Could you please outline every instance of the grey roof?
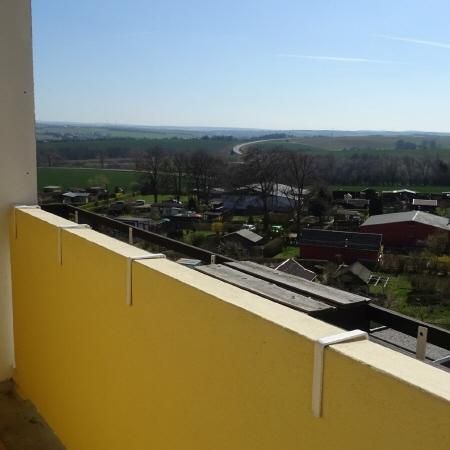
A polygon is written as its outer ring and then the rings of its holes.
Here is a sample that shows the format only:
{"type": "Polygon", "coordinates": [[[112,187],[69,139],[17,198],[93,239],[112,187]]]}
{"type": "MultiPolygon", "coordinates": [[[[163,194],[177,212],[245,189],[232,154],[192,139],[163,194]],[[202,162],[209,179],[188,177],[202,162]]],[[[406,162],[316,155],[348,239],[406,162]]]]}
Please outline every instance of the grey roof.
{"type": "Polygon", "coordinates": [[[417,192],[412,190],[406,189],[399,189],[401,190],[384,191],[381,192],[384,193],[388,193],[399,194],[403,193],[412,194],[417,194],[417,192]]]}
{"type": "MultiPolygon", "coordinates": [[[[271,193],[272,196],[282,197],[286,197],[292,199],[297,198],[298,194],[299,194],[299,190],[293,186],[291,186],[279,183],[274,183],[272,192],[271,193]]],[[[261,186],[256,183],[252,184],[238,188],[237,190],[250,190],[256,192],[261,192],[261,186]]],[[[311,193],[311,189],[303,188],[301,194],[305,196],[309,195],[311,193]]]]}
{"type": "Polygon", "coordinates": [[[371,301],[370,299],[362,296],[311,281],[290,275],[250,261],[236,261],[232,262],[224,263],[228,266],[278,285],[287,289],[307,295],[320,300],[344,307],[349,307],[371,301]]]}
{"type": "Polygon", "coordinates": [[[390,214],[374,215],[368,218],[361,226],[362,227],[366,226],[388,224],[406,222],[415,222],[450,231],[449,219],[445,217],[439,216],[421,211],[406,211],[408,212],[392,213],[390,214]]]}
{"type": "Polygon", "coordinates": [[[63,197],[73,198],[82,197],[89,197],[90,195],[89,193],[81,192],[67,192],[63,194],[63,197]]]}
{"type": "Polygon", "coordinates": [[[415,206],[437,206],[438,203],[436,199],[413,199],[413,200],[412,204],[415,206]]]}
{"type": "Polygon", "coordinates": [[[277,270],[312,281],[317,277],[316,273],[312,271],[307,269],[295,260],[295,259],[291,258],[286,260],[274,269],[277,270]]]}
{"type": "Polygon", "coordinates": [[[379,250],[381,245],[382,235],[373,233],[362,233],[338,231],[313,229],[303,229],[300,241],[300,246],[305,245],[311,245],[321,247],[327,247],[348,248],[364,250],[379,250]]]}
{"type": "Polygon", "coordinates": [[[224,236],[226,238],[228,237],[237,235],[244,239],[249,241],[253,243],[257,243],[263,239],[263,237],[247,229],[242,229],[235,232],[231,233],[230,233],[224,236]]]}
{"type": "Polygon", "coordinates": [[[213,264],[196,267],[198,271],[253,293],[306,313],[315,315],[320,312],[333,310],[336,308],[321,301],[283,287],[277,285],[271,282],[241,271],[235,269],[222,264],[213,264]]]}
{"type": "Polygon", "coordinates": [[[362,281],[368,285],[372,272],[362,264],[360,262],[356,262],[349,266],[345,266],[343,265],[339,267],[336,273],[337,278],[345,273],[350,272],[360,279],[362,281]]]}
{"type": "MultiPolygon", "coordinates": [[[[393,329],[389,328],[385,329],[381,329],[370,334],[371,340],[372,340],[378,343],[385,344],[384,343],[393,345],[410,353],[415,353],[417,344],[417,339],[393,329]]],[[[446,356],[449,354],[448,350],[429,343],[427,343],[426,350],[426,358],[430,360],[438,359],[446,356]]]]}
{"type": "Polygon", "coordinates": [[[182,265],[188,266],[191,267],[195,267],[201,265],[203,262],[201,260],[195,259],[185,258],[181,258],[176,261],[176,262],[182,265]]]}

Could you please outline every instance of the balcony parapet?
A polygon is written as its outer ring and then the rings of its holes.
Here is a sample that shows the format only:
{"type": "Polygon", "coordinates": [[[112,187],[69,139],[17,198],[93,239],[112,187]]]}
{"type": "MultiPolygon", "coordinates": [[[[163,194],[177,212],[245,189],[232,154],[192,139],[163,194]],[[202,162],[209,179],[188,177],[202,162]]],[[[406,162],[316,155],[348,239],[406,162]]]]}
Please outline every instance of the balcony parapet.
{"type": "Polygon", "coordinates": [[[315,418],[312,408],[314,348],[321,338],[341,333],[340,329],[251,293],[89,229],[69,228],[74,223],[40,210],[16,210],[17,239],[12,233],[12,259],[16,361],[15,380],[21,390],[34,404],[68,448],[85,449],[171,449],[220,450],[376,449],[422,449],[447,450],[450,437],[450,374],[366,340],[329,345],[324,349],[321,415],[315,418]],[[130,285],[132,289],[132,301],[127,301],[130,285]],[[58,257],[60,244],[62,248],[62,265],[58,257]]]}

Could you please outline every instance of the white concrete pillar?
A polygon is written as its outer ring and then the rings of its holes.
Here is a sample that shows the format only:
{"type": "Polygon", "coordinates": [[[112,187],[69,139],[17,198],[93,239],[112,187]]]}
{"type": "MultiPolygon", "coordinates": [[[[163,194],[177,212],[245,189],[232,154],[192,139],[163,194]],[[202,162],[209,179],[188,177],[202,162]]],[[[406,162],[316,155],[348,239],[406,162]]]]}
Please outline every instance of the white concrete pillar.
{"type": "Polygon", "coordinates": [[[11,377],[14,357],[13,348],[12,303],[9,240],[9,215],[11,206],[15,204],[36,204],[36,167],[34,113],[34,100],[32,54],[31,13],[30,0],[0,0],[0,7],[0,381],[11,377]]]}

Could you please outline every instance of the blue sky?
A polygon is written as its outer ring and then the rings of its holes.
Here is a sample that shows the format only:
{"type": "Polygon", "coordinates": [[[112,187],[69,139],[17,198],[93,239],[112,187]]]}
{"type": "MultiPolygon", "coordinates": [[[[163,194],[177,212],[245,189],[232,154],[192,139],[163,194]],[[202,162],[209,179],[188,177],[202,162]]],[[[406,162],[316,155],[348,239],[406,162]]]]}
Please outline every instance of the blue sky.
{"type": "Polygon", "coordinates": [[[37,119],[94,123],[157,125],[247,127],[282,129],[366,129],[450,131],[450,26],[450,1],[442,0],[229,0],[221,2],[208,0],[33,0],[33,29],[37,119]]]}

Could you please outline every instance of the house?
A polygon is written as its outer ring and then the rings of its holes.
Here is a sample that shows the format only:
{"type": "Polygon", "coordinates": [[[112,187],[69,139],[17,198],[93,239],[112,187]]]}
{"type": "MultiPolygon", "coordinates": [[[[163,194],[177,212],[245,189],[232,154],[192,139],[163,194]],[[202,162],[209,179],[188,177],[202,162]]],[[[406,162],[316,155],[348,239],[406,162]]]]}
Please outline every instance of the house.
{"type": "MultiPolygon", "coordinates": [[[[229,193],[224,193],[222,199],[224,208],[242,214],[257,214],[262,213],[264,209],[261,188],[257,183],[252,185],[239,188],[229,193]]],[[[298,196],[297,191],[292,187],[282,184],[277,184],[273,186],[272,191],[268,197],[267,202],[269,211],[282,213],[291,211],[295,207],[298,196]]],[[[301,196],[307,196],[310,191],[304,188],[301,196]]]]}
{"type": "Polygon", "coordinates": [[[349,209],[337,209],[333,216],[334,218],[333,229],[341,231],[357,231],[362,221],[361,217],[361,213],[355,210],[349,209]]]}
{"type": "Polygon", "coordinates": [[[247,229],[242,229],[237,231],[230,233],[224,236],[223,239],[226,242],[235,242],[241,245],[246,248],[250,248],[263,243],[264,238],[256,233],[247,229]]]}
{"type": "Polygon", "coordinates": [[[373,265],[378,261],[381,254],[381,246],[382,238],[381,234],[338,231],[311,229],[304,229],[300,239],[300,253],[302,258],[314,260],[326,260],[341,263],[351,264],[358,261],[373,265]]]}
{"type": "Polygon", "coordinates": [[[62,193],[62,187],[60,186],[54,185],[50,185],[48,186],[44,186],[42,189],[43,193],[47,193],[45,194],[52,193],[62,193]]]}
{"type": "Polygon", "coordinates": [[[47,186],[43,187],[42,192],[39,197],[40,197],[40,202],[43,203],[50,203],[54,202],[57,203],[61,203],[62,199],[62,188],[61,186],[49,185],[51,186],[47,186]]]}
{"type": "Polygon", "coordinates": [[[412,203],[413,209],[417,210],[426,211],[435,211],[438,206],[438,200],[436,199],[423,199],[413,198],[412,203]]]}
{"type": "Polygon", "coordinates": [[[366,209],[369,207],[370,201],[369,199],[363,198],[354,198],[352,194],[348,193],[345,193],[342,199],[336,199],[335,202],[336,204],[341,205],[348,209],[366,209]]]}
{"type": "Polygon", "coordinates": [[[105,199],[109,198],[108,197],[108,191],[105,187],[99,186],[92,186],[88,188],[87,189],[88,194],[89,193],[98,200],[105,199]]]}
{"type": "Polygon", "coordinates": [[[378,215],[374,215],[370,217],[361,225],[360,230],[363,233],[378,233],[383,235],[383,241],[384,245],[395,247],[411,247],[422,246],[430,235],[437,232],[445,232],[450,233],[450,226],[448,218],[425,212],[415,210],[403,212],[378,215]]]}
{"type": "Polygon", "coordinates": [[[333,276],[339,287],[343,289],[362,294],[367,295],[369,290],[368,286],[372,277],[372,273],[369,269],[359,262],[358,261],[350,265],[340,265],[333,276]]]}
{"type": "Polygon", "coordinates": [[[313,281],[317,277],[316,273],[308,269],[307,269],[294,259],[293,258],[289,258],[282,263],[275,267],[275,269],[288,274],[297,276],[306,280],[313,281]]]}
{"type": "Polygon", "coordinates": [[[399,189],[401,190],[382,191],[382,197],[384,202],[389,203],[394,203],[402,201],[410,201],[417,196],[417,192],[412,190],[406,189],[399,189]]]}
{"type": "Polygon", "coordinates": [[[86,192],[67,192],[63,194],[62,195],[63,203],[67,204],[78,205],[88,204],[90,198],[90,194],[86,192]]]}

